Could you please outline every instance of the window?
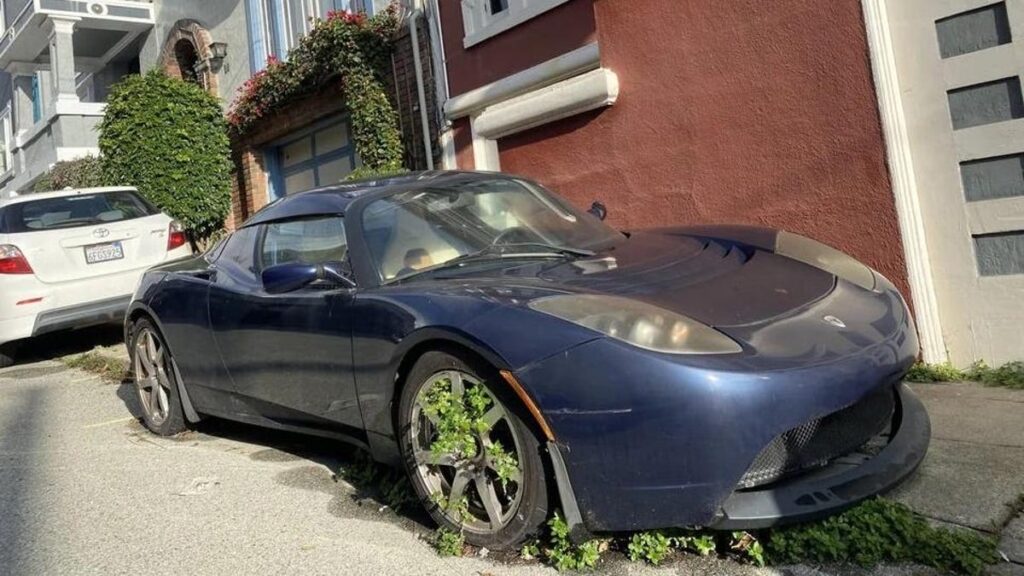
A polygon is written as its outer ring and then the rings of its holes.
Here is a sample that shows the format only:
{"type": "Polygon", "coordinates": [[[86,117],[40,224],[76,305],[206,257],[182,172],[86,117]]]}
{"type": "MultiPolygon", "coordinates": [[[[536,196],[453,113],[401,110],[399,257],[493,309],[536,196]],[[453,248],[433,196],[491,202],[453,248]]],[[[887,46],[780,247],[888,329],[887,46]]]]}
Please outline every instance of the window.
{"type": "Polygon", "coordinates": [[[131,190],[93,194],[82,194],[12,203],[4,210],[3,220],[0,224],[0,232],[11,234],[88,226],[141,218],[159,213],[155,208],[131,190]]]}
{"type": "Polygon", "coordinates": [[[43,99],[40,84],[39,73],[37,73],[32,76],[31,91],[31,95],[33,119],[33,123],[38,123],[42,118],[42,101],[43,99]]]}
{"type": "Polygon", "coordinates": [[[252,57],[254,72],[264,68],[268,59],[272,57],[282,60],[286,59],[288,53],[312,27],[314,19],[326,17],[329,12],[336,11],[364,12],[372,14],[387,7],[389,0],[247,0],[247,12],[249,23],[250,46],[252,57]]]}
{"type": "Polygon", "coordinates": [[[307,219],[270,223],[266,225],[260,260],[263,268],[287,263],[321,264],[332,262],[345,262],[347,258],[347,246],[343,218],[336,216],[307,219]]]}
{"type": "Polygon", "coordinates": [[[2,144],[3,148],[0,152],[0,174],[7,172],[11,167],[11,150],[13,146],[13,133],[10,104],[0,114],[0,130],[2,130],[2,144]]]}
{"type": "Polygon", "coordinates": [[[465,31],[464,46],[469,47],[516,26],[545,12],[567,2],[569,0],[462,0],[461,4],[465,31]]]}
{"type": "Polygon", "coordinates": [[[218,263],[241,271],[254,272],[254,252],[257,227],[247,227],[236,231],[229,236],[217,258],[218,263]]]}
{"type": "Polygon", "coordinates": [[[349,122],[336,122],[319,128],[270,149],[267,153],[267,163],[271,178],[271,194],[274,198],[340,182],[357,166],[357,160],[351,139],[349,122]]]}

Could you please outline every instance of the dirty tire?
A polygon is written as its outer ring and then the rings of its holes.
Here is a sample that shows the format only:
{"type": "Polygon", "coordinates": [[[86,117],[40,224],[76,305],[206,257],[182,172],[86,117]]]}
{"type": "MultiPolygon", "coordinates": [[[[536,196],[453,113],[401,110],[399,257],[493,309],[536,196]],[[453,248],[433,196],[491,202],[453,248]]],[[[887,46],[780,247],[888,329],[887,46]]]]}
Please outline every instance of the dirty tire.
{"type": "Polygon", "coordinates": [[[153,323],[147,318],[141,318],[131,326],[131,340],[129,348],[133,382],[141,409],[143,423],[152,432],[161,436],[171,436],[182,432],[187,429],[175,375],[171,362],[171,353],[162,336],[153,323]],[[160,387],[154,391],[154,386],[160,387]]]}
{"type": "MultiPolygon", "coordinates": [[[[407,376],[401,394],[398,416],[400,446],[407,473],[417,496],[438,525],[453,531],[463,531],[467,543],[495,550],[512,549],[526,540],[539,535],[549,513],[549,472],[540,437],[524,420],[524,408],[492,366],[469,354],[429,351],[419,358],[407,376]],[[516,454],[521,475],[515,498],[508,497],[505,486],[501,485],[506,502],[498,504],[503,520],[481,529],[472,529],[470,523],[455,521],[434,498],[422,467],[415,454],[416,446],[422,446],[422,440],[414,437],[413,417],[424,419],[422,408],[416,409],[419,392],[435,382],[438,374],[456,372],[465,374],[471,386],[483,385],[490,396],[502,410],[502,428],[515,438],[516,454]]],[[[482,503],[478,508],[484,508],[476,480],[469,480],[466,495],[482,503]]],[[[484,465],[478,463],[475,474],[479,480],[491,473],[484,465]]],[[[446,485],[449,492],[459,469],[453,465],[448,471],[450,482],[446,485]]],[[[492,513],[488,510],[482,519],[473,519],[486,525],[492,513]]],[[[442,474],[436,471],[433,478],[441,478],[442,474]]],[[[481,448],[481,459],[487,452],[481,448]]],[[[490,433],[498,434],[496,426],[490,433]]],[[[480,485],[482,489],[488,488],[486,483],[480,485]]]]}
{"type": "Polygon", "coordinates": [[[14,342],[11,342],[0,345],[0,368],[5,368],[11,366],[15,363],[15,359],[18,345],[14,342]]]}

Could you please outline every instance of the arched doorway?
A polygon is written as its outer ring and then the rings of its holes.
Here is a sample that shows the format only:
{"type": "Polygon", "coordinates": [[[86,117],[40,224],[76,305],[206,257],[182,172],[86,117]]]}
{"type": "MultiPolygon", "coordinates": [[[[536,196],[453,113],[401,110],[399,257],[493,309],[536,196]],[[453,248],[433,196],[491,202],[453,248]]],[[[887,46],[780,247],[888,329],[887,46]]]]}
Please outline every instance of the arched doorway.
{"type": "Polygon", "coordinates": [[[175,23],[165,41],[160,60],[162,69],[169,76],[198,84],[214,96],[219,96],[217,74],[209,67],[211,36],[209,31],[196,20],[184,19],[175,23]]]}

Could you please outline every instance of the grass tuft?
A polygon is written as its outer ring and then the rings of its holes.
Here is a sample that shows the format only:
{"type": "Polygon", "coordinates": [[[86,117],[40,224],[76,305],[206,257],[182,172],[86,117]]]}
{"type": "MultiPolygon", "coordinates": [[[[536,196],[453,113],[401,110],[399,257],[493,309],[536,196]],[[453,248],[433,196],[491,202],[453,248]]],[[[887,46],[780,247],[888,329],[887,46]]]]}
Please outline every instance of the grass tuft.
{"type": "Polygon", "coordinates": [[[128,375],[128,363],[121,359],[111,357],[95,351],[90,351],[82,354],[61,358],[62,363],[71,368],[75,368],[96,374],[106,381],[112,383],[121,383],[128,375]]]}
{"type": "Polygon", "coordinates": [[[1017,389],[1024,389],[1024,362],[1018,361],[1007,363],[997,368],[991,368],[983,361],[978,360],[965,370],[960,370],[949,363],[937,364],[916,363],[905,376],[905,381],[920,383],[963,381],[976,381],[989,386],[1017,389]]]}

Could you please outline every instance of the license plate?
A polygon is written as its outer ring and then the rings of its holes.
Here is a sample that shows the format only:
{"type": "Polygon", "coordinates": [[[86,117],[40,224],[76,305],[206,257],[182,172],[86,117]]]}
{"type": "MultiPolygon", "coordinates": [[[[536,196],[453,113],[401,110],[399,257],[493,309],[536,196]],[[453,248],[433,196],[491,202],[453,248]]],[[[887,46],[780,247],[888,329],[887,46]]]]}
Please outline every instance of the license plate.
{"type": "Polygon", "coordinates": [[[84,248],[85,252],[86,263],[90,264],[120,259],[124,258],[123,248],[120,242],[91,245],[84,248]]]}

